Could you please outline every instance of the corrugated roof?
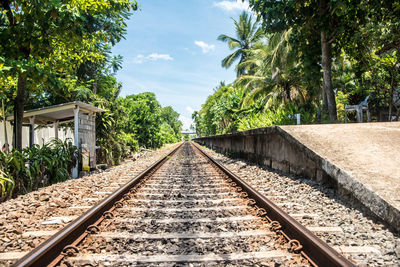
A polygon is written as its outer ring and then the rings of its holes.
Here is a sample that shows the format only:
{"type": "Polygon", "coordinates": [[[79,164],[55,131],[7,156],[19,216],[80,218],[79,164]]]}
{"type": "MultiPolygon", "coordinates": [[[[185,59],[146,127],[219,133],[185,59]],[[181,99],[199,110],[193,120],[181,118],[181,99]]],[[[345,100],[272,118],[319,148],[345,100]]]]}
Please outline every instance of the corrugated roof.
{"type": "MultiPolygon", "coordinates": [[[[29,123],[29,118],[35,116],[35,124],[49,124],[53,123],[57,121],[64,122],[68,121],[73,120],[74,116],[74,111],[73,113],[74,108],[78,106],[81,111],[88,113],[97,113],[106,111],[102,109],[89,104],[78,101],[73,102],[65,103],[57,105],[46,107],[25,111],[23,117],[25,122],[29,123]]],[[[7,120],[12,121],[14,120],[14,116],[13,115],[7,116],[7,120]]]]}

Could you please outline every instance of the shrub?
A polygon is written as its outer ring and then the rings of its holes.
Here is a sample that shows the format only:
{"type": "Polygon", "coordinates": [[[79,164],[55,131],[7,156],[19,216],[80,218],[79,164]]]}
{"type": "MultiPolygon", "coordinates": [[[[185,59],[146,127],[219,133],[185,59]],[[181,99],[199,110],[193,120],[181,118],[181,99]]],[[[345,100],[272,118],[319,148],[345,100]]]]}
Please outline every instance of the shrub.
{"type": "Polygon", "coordinates": [[[136,139],[134,134],[130,133],[123,133],[119,135],[119,141],[120,139],[122,143],[126,144],[126,146],[128,146],[131,152],[134,152],[138,150],[139,148],[138,140],[136,139]]]}
{"type": "Polygon", "coordinates": [[[1,202],[11,197],[13,189],[15,184],[13,180],[7,177],[7,174],[1,170],[0,171],[0,202],[1,202]]]}
{"type": "Polygon", "coordinates": [[[34,145],[21,151],[14,150],[9,153],[0,152],[0,166],[2,170],[0,173],[0,183],[1,187],[0,192],[0,201],[16,195],[26,193],[51,184],[67,180],[71,177],[72,169],[75,165],[79,156],[79,152],[70,139],[64,141],[58,140],[53,140],[41,147],[34,145]]]}
{"type": "Polygon", "coordinates": [[[301,124],[309,124],[314,122],[315,120],[313,107],[298,107],[292,104],[287,104],[287,105],[267,110],[263,112],[256,113],[252,113],[246,116],[239,120],[238,126],[238,130],[241,131],[251,129],[276,125],[291,125],[296,124],[296,120],[289,118],[289,115],[300,113],[301,115],[301,124]]]}

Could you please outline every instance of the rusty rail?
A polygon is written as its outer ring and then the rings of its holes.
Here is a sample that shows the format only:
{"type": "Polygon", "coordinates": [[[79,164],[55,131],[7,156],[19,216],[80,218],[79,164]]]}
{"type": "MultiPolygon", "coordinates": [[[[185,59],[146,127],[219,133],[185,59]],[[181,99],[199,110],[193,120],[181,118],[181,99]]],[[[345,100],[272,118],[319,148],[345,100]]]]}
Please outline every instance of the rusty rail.
{"type": "MultiPolygon", "coordinates": [[[[132,179],[126,184],[61,230],[38,247],[33,250],[18,261],[12,266],[52,266],[56,265],[69,253],[78,251],[76,245],[80,243],[88,234],[96,232],[100,223],[104,220],[113,216],[112,211],[122,203],[120,201],[127,197],[127,193],[135,191],[134,187],[139,183],[143,181],[143,178],[152,173],[167,161],[182,145],[182,143],[170,153],[152,165],[144,171],[132,179]]],[[[196,145],[193,146],[221,171],[230,178],[234,184],[238,185],[238,191],[243,191],[244,196],[253,199],[254,205],[259,206],[259,214],[265,217],[269,222],[272,230],[276,231],[276,233],[287,240],[291,251],[301,253],[312,265],[325,266],[355,266],[351,262],[334,250],[274,204],[238,177],[216,161],[196,145]]]]}
{"type": "Polygon", "coordinates": [[[87,234],[96,231],[97,225],[103,220],[112,216],[112,212],[119,203],[129,191],[143,179],[147,175],[155,171],[162,165],[184,144],[182,143],[166,156],[156,162],[116,191],[96,205],[68,225],[43,243],[16,262],[13,266],[53,266],[59,263],[63,257],[72,251],[77,251],[75,245],[79,243],[85,238],[87,234]]]}
{"type": "Polygon", "coordinates": [[[300,253],[313,265],[318,266],[355,266],[354,264],[332,248],[306,228],[257,191],[240,178],[219,163],[200,148],[198,144],[194,144],[194,147],[200,152],[212,163],[240,187],[238,191],[244,190],[249,198],[253,199],[255,204],[260,208],[260,214],[266,217],[270,224],[272,230],[274,230],[283,236],[287,240],[292,251],[300,253]]]}

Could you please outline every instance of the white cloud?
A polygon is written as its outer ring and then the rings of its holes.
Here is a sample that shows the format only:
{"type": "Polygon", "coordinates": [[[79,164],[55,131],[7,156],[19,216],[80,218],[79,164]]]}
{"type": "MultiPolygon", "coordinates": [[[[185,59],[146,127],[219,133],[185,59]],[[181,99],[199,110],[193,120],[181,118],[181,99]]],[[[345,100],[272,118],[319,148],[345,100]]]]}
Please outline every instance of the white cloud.
{"type": "Polygon", "coordinates": [[[234,11],[238,11],[245,10],[249,11],[249,5],[248,1],[241,2],[243,1],[241,0],[231,1],[223,0],[225,1],[215,2],[214,1],[213,5],[222,9],[229,12],[234,11]]]}
{"type": "Polygon", "coordinates": [[[136,56],[135,60],[134,58],[134,63],[140,64],[143,63],[144,59],[145,59],[144,55],[138,54],[140,55],[136,56]]]}
{"type": "Polygon", "coordinates": [[[160,59],[162,60],[171,61],[174,59],[168,54],[163,54],[153,53],[146,57],[150,60],[155,61],[160,59]]]}
{"type": "Polygon", "coordinates": [[[186,110],[191,114],[195,111],[191,106],[186,106],[186,110]]]}
{"type": "Polygon", "coordinates": [[[168,54],[164,54],[152,53],[146,56],[145,56],[141,54],[137,55],[133,62],[137,64],[140,64],[147,60],[155,61],[160,60],[171,61],[174,59],[168,54]]]}
{"type": "Polygon", "coordinates": [[[202,41],[195,41],[194,43],[201,48],[203,53],[205,54],[215,49],[215,45],[210,45],[202,41]]]}

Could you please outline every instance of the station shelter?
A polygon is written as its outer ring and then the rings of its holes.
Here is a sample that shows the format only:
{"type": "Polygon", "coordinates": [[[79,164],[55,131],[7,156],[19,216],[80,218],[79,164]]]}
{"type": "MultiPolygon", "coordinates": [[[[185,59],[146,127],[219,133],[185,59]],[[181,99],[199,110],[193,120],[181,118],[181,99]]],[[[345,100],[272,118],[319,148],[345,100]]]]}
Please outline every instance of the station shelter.
{"type": "MultiPolygon", "coordinates": [[[[59,125],[63,123],[73,122],[74,126],[73,137],[74,145],[85,152],[89,154],[89,166],[92,168],[96,167],[96,148],[95,143],[96,139],[95,122],[96,113],[104,112],[104,110],[89,104],[77,101],[52,106],[25,111],[24,112],[23,120],[24,126],[29,126],[29,146],[33,145],[35,142],[35,125],[40,126],[54,126],[54,138],[59,139],[59,125]]],[[[73,178],[78,178],[78,162],[73,171],[73,178]]],[[[7,121],[14,121],[14,116],[7,116],[7,121]]]]}

